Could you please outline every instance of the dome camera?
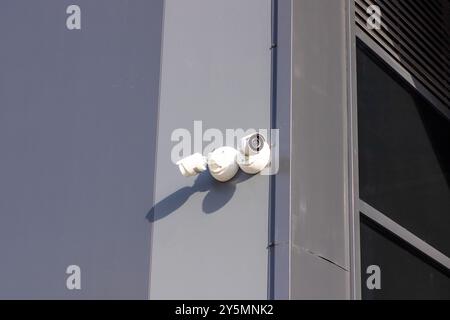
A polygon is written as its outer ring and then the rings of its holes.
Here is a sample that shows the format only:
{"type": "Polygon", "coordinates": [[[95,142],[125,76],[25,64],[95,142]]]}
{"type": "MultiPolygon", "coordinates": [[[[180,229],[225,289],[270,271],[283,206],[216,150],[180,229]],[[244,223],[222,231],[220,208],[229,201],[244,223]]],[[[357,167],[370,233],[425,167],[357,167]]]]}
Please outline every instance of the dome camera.
{"type": "Polygon", "coordinates": [[[240,145],[239,147],[240,151],[237,157],[237,162],[240,168],[246,173],[251,174],[255,174],[261,171],[269,164],[270,160],[270,148],[265,138],[262,134],[258,133],[254,133],[243,137],[240,141],[240,145]]]}
{"type": "Polygon", "coordinates": [[[237,154],[238,154],[237,150],[231,147],[220,147],[208,155],[208,160],[207,160],[210,173],[217,180],[221,182],[225,182],[229,180],[234,177],[237,172],[239,167],[236,161],[237,154]]]}
{"type": "Polygon", "coordinates": [[[240,151],[247,156],[253,155],[259,153],[262,149],[264,147],[265,139],[262,135],[258,133],[254,133],[247,136],[246,136],[240,140],[240,151]]]}

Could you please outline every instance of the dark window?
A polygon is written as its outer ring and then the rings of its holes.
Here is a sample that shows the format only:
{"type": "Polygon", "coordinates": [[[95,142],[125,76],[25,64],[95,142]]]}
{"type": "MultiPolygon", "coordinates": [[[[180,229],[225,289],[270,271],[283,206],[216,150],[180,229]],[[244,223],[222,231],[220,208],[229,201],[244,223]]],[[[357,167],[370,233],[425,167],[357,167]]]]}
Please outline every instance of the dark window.
{"type": "Polygon", "coordinates": [[[361,245],[362,287],[362,299],[450,299],[450,275],[447,269],[437,264],[406,243],[399,239],[388,231],[382,228],[361,214],[361,227],[360,231],[361,245]],[[380,269],[381,289],[369,290],[366,284],[369,275],[365,273],[369,265],[377,265],[380,269]]]}
{"type": "Polygon", "coordinates": [[[358,77],[359,176],[361,199],[446,255],[450,257],[450,120],[440,113],[409,85],[405,82],[367,48],[360,43],[358,47],[357,63],[358,77]]]}

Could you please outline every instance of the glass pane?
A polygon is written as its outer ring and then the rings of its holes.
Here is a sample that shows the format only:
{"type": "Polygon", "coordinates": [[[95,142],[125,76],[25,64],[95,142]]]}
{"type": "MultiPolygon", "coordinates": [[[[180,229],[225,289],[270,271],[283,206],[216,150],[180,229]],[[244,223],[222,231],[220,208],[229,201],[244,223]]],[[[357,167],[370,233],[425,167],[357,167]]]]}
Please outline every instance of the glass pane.
{"type": "MultiPolygon", "coordinates": [[[[449,271],[438,265],[428,258],[367,218],[361,215],[361,227],[360,231],[361,249],[362,299],[450,299],[450,275],[449,271]],[[381,289],[377,289],[369,290],[366,281],[374,272],[367,273],[367,268],[372,265],[377,265],[380,269],[380,279],[381,289]]],[[[370,279],[369,283],[373,284],[372,279],[370,279]]]]}
{"type": "Polygon", "coordinates": [[[359,162],[360,198],[445,254],[450,256],[450,121],[442,115],[411,87],[403,81],[366,48],[360,43],[358,50],[358,88],[359,162]]]}

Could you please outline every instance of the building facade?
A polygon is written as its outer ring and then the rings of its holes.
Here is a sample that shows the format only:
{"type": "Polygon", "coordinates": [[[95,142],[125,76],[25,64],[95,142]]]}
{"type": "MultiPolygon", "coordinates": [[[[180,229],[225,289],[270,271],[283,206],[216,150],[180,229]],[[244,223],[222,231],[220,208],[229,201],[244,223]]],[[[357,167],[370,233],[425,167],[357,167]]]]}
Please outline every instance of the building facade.
{"type": "Polygon", "coordinates": [[[141,0],[7,1],[0,3],[0,150],[0,299],[37,299],[349,299],[450,298],[450,2],[446,0],[419,1],[407,0],[141,0]],[[228,132],[251,129],[277,133],[268,135],[274,156],[269,174],[246,175],[240,172],[230,182],[216,182],[207,171],[189,179],[182,176],[173,160],[177,156],[206,151],[211,145],[232,145],[236,140],[225,139],[228,132]]]}

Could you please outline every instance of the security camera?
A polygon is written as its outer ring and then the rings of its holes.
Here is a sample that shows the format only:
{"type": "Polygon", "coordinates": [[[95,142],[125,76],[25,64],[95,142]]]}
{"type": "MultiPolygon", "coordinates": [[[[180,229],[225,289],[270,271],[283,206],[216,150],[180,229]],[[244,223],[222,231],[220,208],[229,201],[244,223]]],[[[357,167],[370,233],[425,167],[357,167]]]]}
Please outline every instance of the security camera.
{"type": "Polygon", "coordinates": [[[178,165],[179,169],[183,176],[187,177],[194,176],[201,172],[205,171],[208,168],[206,167],[207,163],[206,159],[202,154],[198,153],[195,153],[178,161],[176,164],[178,165]]]}
{"type": "Polygon", "coordinates": [[[254,133],[244,137],[240,140],[239,149],[239,153],[237,156],[237,162],[240,168],[245,172],[249,174],[255,174],[261,171],[269,164],[270,160],[270,147],[263,135],[259,133],[254,133]]]}
{"type": "Polygon", "coordinates": [[[242,153],[248,156],[253,155],[259,153],[262,149],[264,145],[265,141],[265,139],[262,135],[258,133],[254,133],[246,136],[241,139],[240,142],[239,148],[242,153]]]}
{"type": "Polygon", "coordinates": [[[220,147],[208,155],[207,161],[209,170],[212,176],[217,180],[221,182],[225,182],[229,180],[235,176],[239,168],[236,159],[238,152],[237,150],[231,147],[220,147]]]}

